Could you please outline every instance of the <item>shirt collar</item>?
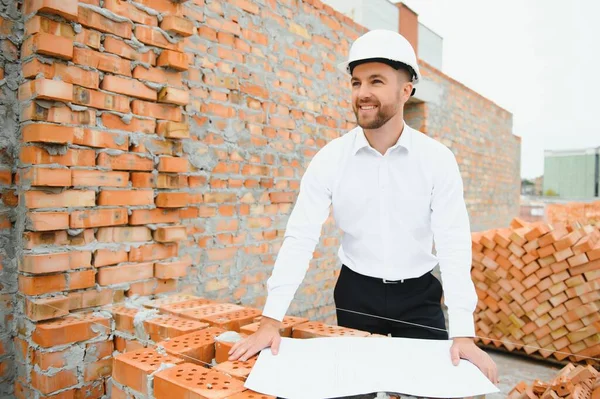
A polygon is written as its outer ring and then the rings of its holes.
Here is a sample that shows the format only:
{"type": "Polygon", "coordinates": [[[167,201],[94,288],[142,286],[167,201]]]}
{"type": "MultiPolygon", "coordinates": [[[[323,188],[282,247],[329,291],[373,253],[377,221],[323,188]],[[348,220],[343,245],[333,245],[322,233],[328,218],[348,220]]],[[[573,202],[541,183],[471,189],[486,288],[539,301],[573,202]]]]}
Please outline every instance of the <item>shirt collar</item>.
{"type": "MultiPolygon", "coordinates": [[[[403,131],[398,140],[390,149],[394,149],[400,146],[410,151],[412,142],[412,129],[404,121],[404,127],[403,131]]],[[[362,128],[358,127],[356,136],[354,142],[353,155],[356,155],[359,150],[366,147],[371,147],[366,137],[362,128]]]]}

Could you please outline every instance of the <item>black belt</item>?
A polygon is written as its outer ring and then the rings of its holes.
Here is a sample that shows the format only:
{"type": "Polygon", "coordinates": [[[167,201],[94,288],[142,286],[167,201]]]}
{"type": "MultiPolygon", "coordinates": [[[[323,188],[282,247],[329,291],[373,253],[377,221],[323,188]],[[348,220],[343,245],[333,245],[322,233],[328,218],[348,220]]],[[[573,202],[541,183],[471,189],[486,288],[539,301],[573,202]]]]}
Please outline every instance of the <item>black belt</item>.
{"type": "Polygon", "coordinates": [[[419,277],[396,280],[387,280],[389,279],[375,277],[364,275],[353,270],[347,266],[343,264],[342,263],[342,267],[346,268],[348,271],[359,276],[363,277],[363,278],[383,283],[384,284],[396,284],[400,283],[401,284],[405,282],[414,281],[424,277],[425,275],[419,277]]]}

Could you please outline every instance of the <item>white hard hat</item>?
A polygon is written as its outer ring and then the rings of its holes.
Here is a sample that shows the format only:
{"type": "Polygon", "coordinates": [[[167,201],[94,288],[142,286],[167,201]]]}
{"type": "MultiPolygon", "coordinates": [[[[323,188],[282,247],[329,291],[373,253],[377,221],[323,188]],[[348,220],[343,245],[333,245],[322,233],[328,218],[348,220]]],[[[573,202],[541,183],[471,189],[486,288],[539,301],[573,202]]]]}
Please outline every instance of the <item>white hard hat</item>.
{"type": "Polygon", "coordinates": [[[376,29],[368,32],[357,38],[350,48],[348,60],[338,65],[338,68],[343,72],[350,73],[350,64],[356,61],[375,59],[381,59],[399,62],[407,65],[413,69],[415,75],[413,78],[413,84],[418,83],[421,78],[416,55],[412,46],[405,37],[398,33],[390,30],[376,29]]]}

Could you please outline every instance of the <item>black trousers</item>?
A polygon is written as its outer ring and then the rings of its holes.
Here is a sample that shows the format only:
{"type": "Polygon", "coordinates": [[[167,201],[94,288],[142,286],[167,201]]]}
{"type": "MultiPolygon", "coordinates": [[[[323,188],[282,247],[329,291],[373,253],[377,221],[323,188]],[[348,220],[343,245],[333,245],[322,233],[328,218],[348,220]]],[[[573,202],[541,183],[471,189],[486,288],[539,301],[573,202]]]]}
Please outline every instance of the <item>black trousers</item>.
{"type": "Polygon", "coordinates": [[[383,280],[356,273],[343,264],[342,269],[334,290],[334,296],[338,325],[383,335],[390,334],[395,337],[430,339],[444,340],[448,339],[444,314],[441,306],[442,286],[439,280],[430,272],[418,278],[408,279],[391,283],[384,283],[383,280]]]}

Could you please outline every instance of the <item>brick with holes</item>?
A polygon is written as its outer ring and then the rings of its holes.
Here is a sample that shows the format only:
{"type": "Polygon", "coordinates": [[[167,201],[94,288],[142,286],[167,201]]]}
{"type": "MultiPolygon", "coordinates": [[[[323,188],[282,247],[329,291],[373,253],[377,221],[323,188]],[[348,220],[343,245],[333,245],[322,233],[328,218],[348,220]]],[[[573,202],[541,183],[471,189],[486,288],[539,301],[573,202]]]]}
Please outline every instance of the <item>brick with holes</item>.
{"type": "Polygon", "coordinates": [[[184,358],[187,362],[191,362],[200,365],[206,365],[211,363],[215,355],[215,338],[226,331],[216,327],[209,327],[195,332],[183,335],[164,341],[158,342],[157,345],[164,348],[168,354],[184,358]]]}
{"type": "Polygon", "coordinates": [[[154,384],[154,392],[156,399],[187,398],[202,398],[211,399],[226,398],[233,394],[240,393],[245,390],[243,382],[217,371],[200,367],[196,365],[186,363],[160,372],[155,375],[154,384]]]}
{"type": "Polygon", "coordinates": [[[190,294],[175,294],[164,297],[155,299],[144,303],[145,308],[158,308],[165,305],[184,302],[195,299],[202,299],[190,294]]]}
{"type": "Polygon", "coordinates": [[[183,318],[171,315],[166,315],[143,321],[144,328],[151,340],[157,342],[184,335],[209,327],[210,324],[183,318]]]}
{"type": "Polygon", "coordinates": [[[115,322],[115,330],[125,332],[135,334],[134,319],[139,310],[135,308],[131,308],[124,306],[112,306],[106,310],[111,313],[115,322]]]}
{"type": "Polygon", "coordinates": [[[228,361],[220,363],[214,367],[214,369],[228,375],[241,381],[245,381],[249,375],[258,358],[257,356],[251,358],[244,362],[239,360],[233,361],[228,361]]]}
{"type": "Polygon", "coordinates": [[[217,303],[212,300],[203,298],[192,298],[188,300],[180,301],[168,301],[165,297],[165,301],[155,306],[161,313],[168,313],[177,315],[183,311],[190,310],[209,305],[213,305],[217,303]]]}
{"type": "MultiPolygon", "coordinates": [[[[285,316],[282,322],[279,332],[282,337],[292,337],[292,328],[297,325],[305,323],[309,321],[307,318],[298,317],[290,316],[285,316]]],[[[245,333],[249,335],[255,333],[258,329],[260,325],[259,321],[240,327],[240,332],[245,333]]]]}
{"type": "Polygon", "coordinates": [[[365,337],[370,335],[370,333],[364,331],[331,325],[319,322],[310,321],[309,322],[294,326],[292,330],[292,338],[304,338],[327,337],[353,336],[356,337],[365,337]]]}
{"type": "Polygon", "coordinates": [[[185,318],[189,318],[194,320],[205,321],[209,317],[239,310],[243,310],[243,307],[238,305],[226,303],[219,303],[203,306],[197,307],[192,309],[177,311],[178,315],[185,318]]]}
{"type": "Polygon", "coordinates": [[[247,308],[243,308],[235,311],[209,316],[202,320],[213,326],[220,327],[224,329],[239,332],[242,326],[252,323],[255,317],[259,316],[263,312],[259,309],[247,308]]]}
{"type": "MultiPolygon", "coordinates": [[[[216,337],[215,350],[215,363],[222,363],[228,361],[229,355],[229,350],[234,346],[236,342],[247,337],[248,335],[243,333],[235,334],[235,335],[228,332],[222,336],[216,337]]],[[[258,357],[258,354],[254,355],[258,357]]]]}
{"type": "Polygon", "coordinates": [[[145,395],[148,394],[148,379],[163,363],[171,363],[177,365],[183,363],[184,360],[176,356],[167,355],[161,354],[154,349],[150,348],[140,350],[126,353],[115,356],[114,361],[112,378],[119,383],[145,395]]]}

